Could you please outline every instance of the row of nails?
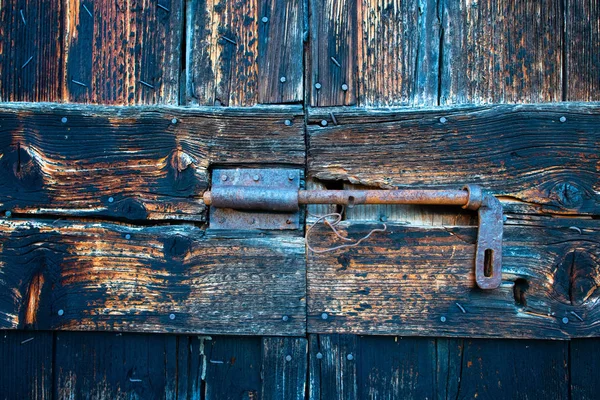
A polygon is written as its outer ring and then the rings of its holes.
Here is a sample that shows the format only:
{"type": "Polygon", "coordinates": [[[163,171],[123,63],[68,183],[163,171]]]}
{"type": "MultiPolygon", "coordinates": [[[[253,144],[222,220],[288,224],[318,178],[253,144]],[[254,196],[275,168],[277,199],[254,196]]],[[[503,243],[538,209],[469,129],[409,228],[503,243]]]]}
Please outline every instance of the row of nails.
{"type": "MultiPolygon", "coordinates": [[[[338,125],[337,119],[335,117],[333,113],[330,113],[330,116],[335,125],[338,125]]],[[[439,120],[440,123],[444,124],[448,122],[448,119],[445,117],[440,117],[439,120]]],[[[320,121],[320,125],[324,127],[328,125],[328,121],[324,119],[320,121]]],[[[565,123],[567,120],[565,116],[561,116],[558,120],[562,123],[565,123]]]]}

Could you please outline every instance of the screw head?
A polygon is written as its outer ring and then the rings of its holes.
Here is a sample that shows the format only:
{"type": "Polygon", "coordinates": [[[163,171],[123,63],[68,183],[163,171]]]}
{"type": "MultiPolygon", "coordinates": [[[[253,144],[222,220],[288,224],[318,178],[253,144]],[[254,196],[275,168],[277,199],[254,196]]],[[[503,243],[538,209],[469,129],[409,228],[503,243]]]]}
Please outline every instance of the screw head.
{"type": "Polygon", "coordinates": [[[222,175],[221,178],[222,181],[226,181],[228,180],[228,176],[226,175],[222,175]]]}
{"type": "Polygon", "coordinates": [[[253,179],[254,181],[258,181],[260,180],[260,176],[258,175],[253,175],[253,179]]]}
{"type": "Polygon", "coordinates": [[[287,355],[285,358],[287,362],[288,360],[288,362],[292,360],[292,359],[291,355],[287,355]]]}
{"type": "Polygon", "coordinates": [[[11,211],[6,211],[5,214],[6,217],[11,217],[12,213],[11,211]]]}
{"type": "Polygon", "coordinates": [[[564,324],[568,324],[569,323],[569,319],[567,317],[563,317],[562,319],[562,323],[564,324]]]}
{"type": "Polygon", "coordinates": [[[323,354],[320,352],[319,351],[316,355],[317,360],[318,359],[322,359],[323,358],[323,354]]]}
{"type": "Polygon", "coordinates": [[[126,234],[125,237],[127,240],[131,239],[131,235],[130,234],[126,234]]]}
{"type": "Polygon", "coordinates": [[[341,88],[343,91],[347,91],[349,87],[348,86],[347,84],[343,84],[342,83],[341,88]]]}
{"type": "Polygon", "coordinates": [[[566,118],[565,116],[561,116],[559,120],[560,120],[561,124],[562,123],[566,122],[566,118]]]}
{"type": "Polygon", "coordinates": [[[288,179],[291,181],[293,181],[295,178],[294,174],[292,173],[291,172],[288,176],[288,179]]]}
{"type": "Polygon", "coordinates": [[[447,320],[445,316],[441,316],[440,319],[441,322],[446,322],[446,320],[447,320]]]}
{"type": "Polygon", "coordinates": [[[315,82],[315,89],[319,90],[319,88],[320,90],[322,86],[321,84],[317,82],[316,84],[315,82]]]}
{"type": "Polygon", "coordinates": [[[57,313],[59,316],[63,316],[64,315],[64,311],[63,309],[59,309],[57,313]]]}
{"type": "Polygon", "coordinates": [[[286,82],[286,78],[287,77],[284,76],[280,77],[280,81],[281,83],[285,83],[286,82]]]}
{"type": "Polygon", "coordinates": [[[282,318],[283,321],[286,322],[290,319],[289,318],[287,315],[284,315],[282,318]]]}
{"type": "Polygon", "coordinates": [[[325,127],[325,126],[329,125],[328,124],[327,120],[322,120],[321,122],[321,126],[325,127]]]}
{"type": "Polygon", "coordinates": [[[264,16],[266,17],[262,17],[261,21],[264,23],[267,23],[269,21],[268,17],[264,16]]]}
{"type": "Polygon", "coordinates": [[[348,354],[347,356],[347,360],[352,361],[354,358],[353,354],[348,354]]]}
{"type": "Polygon", "coordinates": [[[326,320],[328,319],[328,314],[324,312],[324,313],[321,314],[321,319],[326,320]]]}
{"type": "Polygon", "coordinates": [[[447,122],[447,118],[443,117],[442,116],[439,120],[439,122],[443,124],[447,122]]]}
{"type": "Polygon", "coordinates": [[[292,125],[292,121],[288,119],[287,118],[284,122],[284,123],[286,126],[290,126],[292,125]]]}
{"type": "Polygon", "coordinates": [[[61,121],[64,125],[65,122],[66,124],[68,120],[67,121],[67,117],[63,117],[62,116],[61,121]]]}
{"type": "Polygon", "coordinates": [[[109,197],[108,200],[109,203],[113,203],[114,202],[114,198],[113,197],[109,197]]]}
{"type": "Polygon", "coordinates": [[[175,314],[172,313],[169,315],[169,319],[174,320],[175,318],[175,314]]]}

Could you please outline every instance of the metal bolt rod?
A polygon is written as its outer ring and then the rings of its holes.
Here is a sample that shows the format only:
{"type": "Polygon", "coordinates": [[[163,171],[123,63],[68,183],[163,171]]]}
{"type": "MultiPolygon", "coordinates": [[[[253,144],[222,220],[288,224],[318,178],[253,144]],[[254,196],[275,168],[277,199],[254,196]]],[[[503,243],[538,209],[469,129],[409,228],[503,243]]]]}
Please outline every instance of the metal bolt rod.
{"type": "Polygon", "coordinates": [[[411,204],[434,205],[450,205],[463,206],[467,204],[469,200],[469,193],[465,190],[414,190],[409,189],[405,190],[313,190],[299,191],[298,196],[298,204],[337,204],[344,205],[367,204],[411,204]]]}

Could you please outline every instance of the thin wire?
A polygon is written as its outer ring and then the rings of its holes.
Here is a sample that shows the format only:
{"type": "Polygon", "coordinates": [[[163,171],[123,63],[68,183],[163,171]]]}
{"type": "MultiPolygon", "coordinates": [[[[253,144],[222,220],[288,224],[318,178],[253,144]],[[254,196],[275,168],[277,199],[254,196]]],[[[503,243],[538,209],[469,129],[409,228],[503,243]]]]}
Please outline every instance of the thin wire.
{"type": "Polygon", "coordinates": [[[309,238],[312,230],[319,222],[323,221],[324,225],[328,226],[337,237],[348,242],[352,242],[353,240],[342,236],[335,227],[337,225],[341,222],[342,218],[343,208],[341,212],[330,213],[320,216],[315,215],[309,212],[307,214],[318,219],[306,230],[305,242],[308,249],[314,253],[319,254],[330,252],[346,248],[356,247],[371,236],[374,232],[386,232],[388,226],[383,222],[383,229],[379,228],[376,228],[372,230],[365,236],[353,243],[340,245],[329,248],[321,249],[316,249],[311,246],[309,242],[309,238]],[[333,222],[329,222],[326,218],[333,217],[337,218],[333,222]]]}

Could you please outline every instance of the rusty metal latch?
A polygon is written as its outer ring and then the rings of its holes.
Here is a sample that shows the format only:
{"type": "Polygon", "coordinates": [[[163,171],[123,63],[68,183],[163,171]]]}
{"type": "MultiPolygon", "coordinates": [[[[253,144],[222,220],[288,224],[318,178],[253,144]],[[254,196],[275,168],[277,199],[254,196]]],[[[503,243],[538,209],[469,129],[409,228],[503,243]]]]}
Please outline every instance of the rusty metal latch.
{"type": "Polygon", "coordinates": [[[492,289],[500,286],[502,275],[502,256],[503,212],[501,203],[492,195],[484,192],[478,185],[467,185],[459,190],[404,189],[394,190],[300,190],[300,171],[280,169],[235,169],[235,170],[213,170],[212,189],[204,193],[204,203],[211,206],[211,228],[248,228],[273,229],[278,227],[297,228],[299,224],[299,211],[301,205],[314,204],[337,204],[349,206],[363,204],[392,204],[445,205],[460,206],[466,209],[477,210],[479,219],[475,263],[476,284],[483,289],[492,289]]]}

